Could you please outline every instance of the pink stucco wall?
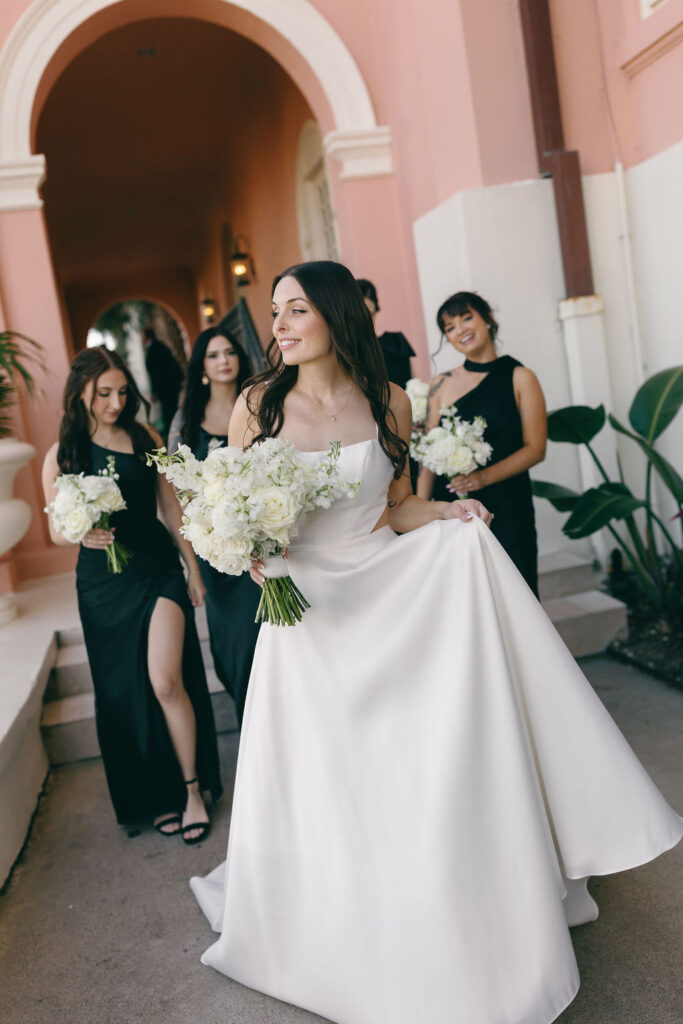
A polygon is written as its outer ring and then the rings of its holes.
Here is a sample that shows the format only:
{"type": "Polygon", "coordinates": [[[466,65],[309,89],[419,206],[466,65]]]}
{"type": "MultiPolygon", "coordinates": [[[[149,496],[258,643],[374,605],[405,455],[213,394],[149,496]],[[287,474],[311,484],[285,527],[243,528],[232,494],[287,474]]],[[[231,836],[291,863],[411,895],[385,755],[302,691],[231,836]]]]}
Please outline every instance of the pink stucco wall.
{"type": "MultiPolygon", "coordinates": [[[[392,129],[393,175],[343,181],[338,163],[328,167],[343,257],[355,274],[373,278],[383,300],[379,329],[403,329],[421,354],[416,369],[426,373],[425,342],[412,232],[415,221],[459,190],[533,178],[538,174],[517,2],[505,0],[402,0],[373,0],[371,5],[357,0],[311,0],[351,51],[367,86],[379,123],[392,129]]],[[[296,153],[302,122],[314,115],[324,134],[336,127],[329,98],[297,48],[252,15],[218,0],[123,0],[77,28],[54,57],[39,88],[34,109],[34,138],[39,138],[39,116],[64,71],[84,49],[120,25],[152,18],[189,17],[231,29],[248,39],[277,62],[250,83],[251,114],[240,128],[239,158],[225,171],[226,203],[217,202],[196,227],[203,241],[188,267],[126,277],[123,268],[105,280],[64,280],[61,266],[53,267],[42,212],[0,213],[0,301],[6,324],[44,341],[49,369],[42,405],[22,407],[17,429],[38,447],[39,459],[19,475],[17,492],[29,498],[36,512],[31,530],[17,551],[21,572],[26,577],[61,566],[70,556],[47,546],[38,482],[39,460],[55,435],[61,389],[73,349],[79,347],[90,320],[105,306],[126,294],[146,294],[175,309],[192,337],[199,326],[197,305],[205,288],[225,307],[235,296],[225,281],[220,235],[224,223],[249,239],[258,274],[247,295],[261,336],[267,338],[270,279],[284,265],[300,259],[294,200],[296,153]]],[[[630,167],[681,140],[683,0],[669,0],[648,19],[641,19],[638,0],[550,0],[566,145],[580,151],[583,172],[609,171],[617,158],[630,167]]],[[[0,47],[30,1],[5,0],[0,5],[0,47]]]]}

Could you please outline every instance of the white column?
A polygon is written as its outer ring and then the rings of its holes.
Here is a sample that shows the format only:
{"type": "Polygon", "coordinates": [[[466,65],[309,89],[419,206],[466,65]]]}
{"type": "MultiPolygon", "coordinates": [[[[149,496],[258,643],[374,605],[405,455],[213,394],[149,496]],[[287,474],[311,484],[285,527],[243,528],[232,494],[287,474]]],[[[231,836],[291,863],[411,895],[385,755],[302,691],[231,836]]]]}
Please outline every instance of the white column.
{"type": "MultiPolygon", "coordinates": [[[[559,305],[559,316],[562,328],[572,404],[594,407],[603,403],[608,413],[612,407],[610,382],[606,352],[606,341],[603,316],[604,306],[602,296],[592,295],[562,300],[559,305]]],[[[610,478],[618,481],[615,436],[607,425],[591,444],[610,478]]],[[[578,453],[581,482],[584,490],[597,486],[604,481],[585,446],[579,446],[578,453]]],[[[605,566],[612,540],[604,530],[589,537],[598,560],[605,566]]]]}

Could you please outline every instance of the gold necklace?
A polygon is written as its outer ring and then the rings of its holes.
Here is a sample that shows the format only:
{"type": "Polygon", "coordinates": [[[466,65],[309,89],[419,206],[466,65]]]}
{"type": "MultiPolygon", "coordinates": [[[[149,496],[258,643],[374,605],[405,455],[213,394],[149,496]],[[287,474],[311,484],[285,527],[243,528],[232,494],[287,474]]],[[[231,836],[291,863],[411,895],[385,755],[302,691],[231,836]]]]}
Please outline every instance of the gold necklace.
{"type": "Polygon", "coordinates": [[[331,422],[335,422],[338,417],[343,413],[347,406],[351,395],[356,384],[352,383],[350,390],[342,407],[332,415],[322,411],[318,402],[317,402],[297,385],[293,389],[298,391],[308,399],[315,408],[317,412],[327,417],[331,422]]]}

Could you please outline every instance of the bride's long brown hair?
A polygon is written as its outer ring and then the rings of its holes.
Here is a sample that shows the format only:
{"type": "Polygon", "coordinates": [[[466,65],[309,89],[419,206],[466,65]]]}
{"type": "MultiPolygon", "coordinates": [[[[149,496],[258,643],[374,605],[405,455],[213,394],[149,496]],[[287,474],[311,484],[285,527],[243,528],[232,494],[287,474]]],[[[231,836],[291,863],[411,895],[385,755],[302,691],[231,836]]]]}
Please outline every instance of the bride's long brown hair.
{"type": "MultiPolygon", "coordinates": [[[[384,360],[371,317],[358,286],[351,272],[344,265],[330,261],[311,261],[288,268],[274,278],[271,295],[282,278],[293,277],[300,284],[306,297],[326,323],[341,368],[366,396],[378,428],[378,442],[394,466],[394,478],[401,477],[409,448],[397,431],[397,425],[390,407],[390,389],[384,360]]],[[[248,409],[258,423],[259,431],[252,443],[278,435],[283,426],[285,397],[298,381],[298,366],[287,366],[282,360],[274,337],[267,351],[273,367],[246,382],[253,388],[247,398],[248,409]]]]}
{"type": "Polygon", "coordinates": [[[91,469],[90,426],[90,413],[82,398],[83,391],[91,380],[97,388],[97,381],[102,374],[112,369],[118,370],[126,377],[127,389],[126,403],[115,424],[127,432],[132,441],[134,453],[141,457],[155,445],[145,426],[135,420],[140,406],[144,406],[148,418],[150,405],[140,393],[134,380],[123,360],[115,353],[102,346],[81,351],[73,361],[65,387],[63,399],[63,415],[60,427],[57,460],[61,473],[89,473],[91,469]]]}

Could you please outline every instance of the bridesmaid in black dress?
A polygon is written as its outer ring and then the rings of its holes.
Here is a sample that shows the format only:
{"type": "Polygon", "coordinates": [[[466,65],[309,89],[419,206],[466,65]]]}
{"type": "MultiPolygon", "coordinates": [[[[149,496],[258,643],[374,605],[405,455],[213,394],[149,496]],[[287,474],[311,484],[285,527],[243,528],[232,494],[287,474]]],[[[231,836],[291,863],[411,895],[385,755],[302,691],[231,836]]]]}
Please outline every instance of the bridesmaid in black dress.
{"type": "MultiPolygon", "coordinates": [[[[79,610],[95,689],[97,731],[110,793],[117,819],[122,824],[153,817],[155,826],[164,835],[181,834],[186,844],[200,841],[210,829],[201,793],[208,789],[215,801],[221,792],[215,727],[192,607],[202,603],[204,589],[192,547],[177,533],[182,514],[173,489],[145,460],[145,452],[159,446],[162,440],[152,428],[135,421],[142,399],[123,361],[104,347],[82,351],[73,362],[65,390],[59,442],[48,451],[43,468],[43,483],[47,504],[55,497],[54,481],[59,472],[92,474],[106,467],[108,457],[114,455],[119,486],[128,508],[111,515],[111,530],[92,529],[81,542],[76,574],[79,610]],[[133,555],[120,574],[108,573],[105,550],[115,537],[133,555]],[[176,540],[189,571],[186,584],[172,537],[176,540]],[[158,501],[171,534],[156,516],[158,501]]],[[[56,544],[69,543],[49,522],[51,537],[56,544]]]]}
{"type": "MultiPolygon", "coordinates": [[[[228,426],[237,396],[251,373],[248,357],[236,340],[223,331],[213,327],[202,332],[195,342],[189,363],[186,388],[182,404],[172,422],[168,448],[172,453],[180,443],[188,445],[198,459],[203,460],[214,447],[227,444],[228,426]]],[[[233,576],[220,573],[202,559],[198,559],[202,579],[206,588],[206,605],[211,651],[217,676],[234,701],[238,722],[241,727],[248,683],[259,626],[254,621],[260,597],[260,590],[246,573],[241,576],[233,576]]]]}
{"type": "Polygon", "coordinates": [[[445,301],[437,313],[437,324],[455,350],[466,357],[463,365],[431,379],[427,429],[438,425],[441,408],[455,403],[459,416],[468,421],[481,414],[488,422],[484,438],[493,448],[491,459],[486,466],[467,475],[455,477],[450,483],[423,467],[420,473],[417,491],[421,497],[445,500],[458,493],[476,497],[494,514],[491,529],[534,592],[538,597],[537,540],[529,468],[544,459],[547,436],[547,425],[545,400],[536,376],[511,356],[497,356],[494,343],[499,329],[488,302],[475,293],[459,292],[445,301]]]}

